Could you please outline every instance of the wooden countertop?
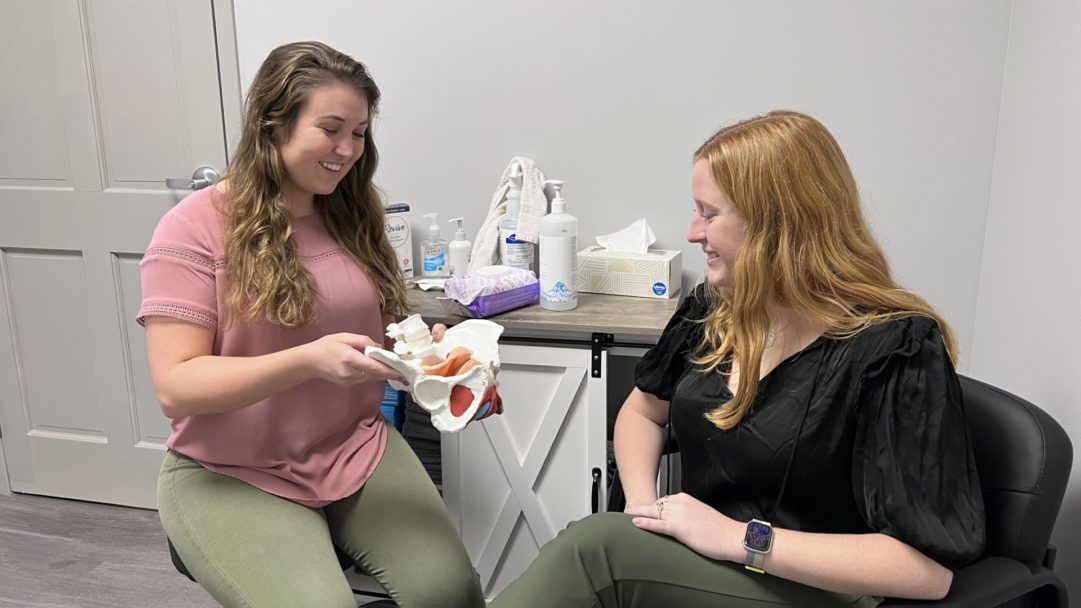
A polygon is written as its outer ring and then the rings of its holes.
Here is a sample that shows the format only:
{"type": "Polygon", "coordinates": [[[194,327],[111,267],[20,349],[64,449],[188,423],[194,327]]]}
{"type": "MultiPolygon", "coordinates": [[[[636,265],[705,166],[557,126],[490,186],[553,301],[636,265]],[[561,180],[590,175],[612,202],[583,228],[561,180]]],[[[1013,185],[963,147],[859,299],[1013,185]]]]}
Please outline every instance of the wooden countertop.
{"type": "MultiPolygon", "coordinates": [[[[617,341],[628,339],[633,341],[654,343],[677,308],[682,294],[668,300],[586,293],[578,293],[579,304],[574,310],[556,312],[542,309],[539,304],[530,305],[487,318],[504,326],[508,335],[559,336],[573,335],[588,338],[594,332],[613,334],[617,341]]],[[[438,322],[449,326],[464,321],[464,317],[446,312],[436,298],[444,296],[443,291],[425,291],[411,287],[407,292],[410,306],[430,324],[438,322]]]]}

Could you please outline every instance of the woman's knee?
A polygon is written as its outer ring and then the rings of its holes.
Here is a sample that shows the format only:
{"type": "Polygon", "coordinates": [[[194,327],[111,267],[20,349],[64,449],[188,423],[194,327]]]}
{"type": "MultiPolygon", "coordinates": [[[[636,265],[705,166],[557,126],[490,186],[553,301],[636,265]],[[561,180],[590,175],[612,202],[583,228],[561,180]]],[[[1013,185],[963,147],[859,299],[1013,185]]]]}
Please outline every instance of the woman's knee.
{"type": "Polygon", "coordinates": [[[482,608],[486,605],[478,575],[470,564],[469,568],[448,567],[422,573],[417,572],[412,578],[408,588],[397,589],[394,595],[396,603],[403,608],[425,608],[435,606],[450,608],[482,608]]]}
{"type": "Polygon", "coordinates": [[[612,512],[595,514],[569,524],[567,528],[559,533],[551,543],[561,551],[579,554],[599,551],[607,553],[629,547],[635,536],[644,533],[631,523],[631,517],[625,514],[612,512]]]}

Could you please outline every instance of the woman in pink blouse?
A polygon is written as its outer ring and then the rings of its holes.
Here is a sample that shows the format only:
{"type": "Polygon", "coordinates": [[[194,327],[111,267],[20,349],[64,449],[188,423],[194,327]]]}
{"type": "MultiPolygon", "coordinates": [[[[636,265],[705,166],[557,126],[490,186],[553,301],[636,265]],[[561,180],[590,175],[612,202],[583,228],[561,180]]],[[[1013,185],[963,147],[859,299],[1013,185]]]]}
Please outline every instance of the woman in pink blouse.
{"type": "Polygon", "coordinates": [[[141,265],[143,300],[138,320],[146,326],[150,373],[163,411],[172,421],[169,449],[158,483],[159,512],[166,531],[193,577],[224,606],[355,607],[355,600],[335,557],[335,545],[373,575],[401,606],[484,606],[479,580],[436,491],[417,458],[379,413],[384,381],[397,373],[362,354],[365,346],[380,342],[387,319],[405,310],[405,295],[395,256],[384,235],[382,202],[372,180],[379,159],[369,126],[381,93],[362,64],[322,43],[304,42],[277,47],[264,61],[249,91],[239,148],[223,183],[188,196],[161,219],[141,265]]]}

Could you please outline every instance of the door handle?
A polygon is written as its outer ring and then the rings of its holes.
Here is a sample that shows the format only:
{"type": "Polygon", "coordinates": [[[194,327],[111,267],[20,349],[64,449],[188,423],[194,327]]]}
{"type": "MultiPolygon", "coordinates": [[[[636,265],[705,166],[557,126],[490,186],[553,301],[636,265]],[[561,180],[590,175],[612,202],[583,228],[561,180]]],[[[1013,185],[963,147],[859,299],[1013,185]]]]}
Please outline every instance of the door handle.
{"type": "Polygon", "coordinates": [[[169,178],[165,180],[166,186],[171,189],[192,190],[197,190],[205,188],[218,182],[220,178],[219,173],[211,167],[207,166],[203,166],[195,170],[191,179],[177,178],[169,178]]]}
{"type": "Polygon", "coordinates": [[[592,478],[591,501],[591,512],[595,514],[600,512],[600,482],[602,477],[600,468],[594,467],[591,473],[592,478]]]}

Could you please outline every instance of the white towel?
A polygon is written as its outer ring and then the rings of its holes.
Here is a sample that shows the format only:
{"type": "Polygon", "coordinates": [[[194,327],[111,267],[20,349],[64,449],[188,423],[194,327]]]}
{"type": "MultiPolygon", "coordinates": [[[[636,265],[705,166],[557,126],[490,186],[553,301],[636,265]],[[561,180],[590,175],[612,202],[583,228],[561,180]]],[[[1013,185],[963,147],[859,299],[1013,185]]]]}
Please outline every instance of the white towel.
{"type": "Polygon", "coordinates": [[[499,185],[493,195],[489,211],[474,240],[468,272],[471,273],[482,267],[502,263],[498,258],[499,246],[499,224],[506,215],[506,194],[509,189],[510,175],[513,165],[518,162],[522,171],[523,181],[516,239],[536,243],[539,239],[540,220],[547,212],[547,200],[543,191],[544,174],[535,165],[532,159],[515,156],[503,172],[499,185]]]}

